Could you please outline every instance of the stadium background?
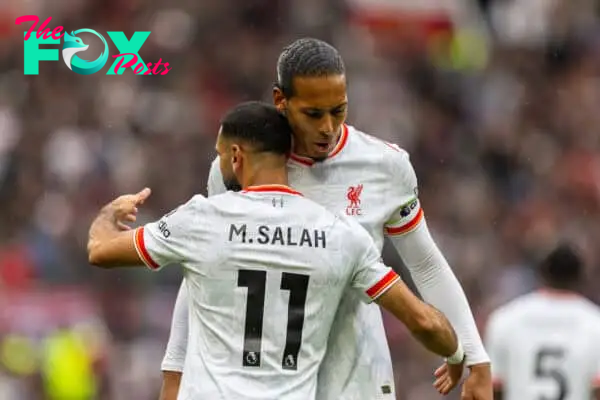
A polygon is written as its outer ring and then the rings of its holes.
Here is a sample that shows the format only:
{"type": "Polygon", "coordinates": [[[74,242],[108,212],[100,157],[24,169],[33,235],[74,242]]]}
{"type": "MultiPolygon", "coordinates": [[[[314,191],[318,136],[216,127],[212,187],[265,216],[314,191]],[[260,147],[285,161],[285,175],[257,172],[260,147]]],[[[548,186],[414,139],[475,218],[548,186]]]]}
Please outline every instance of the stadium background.
{"type": "MultiPolygon", "coordinates": [[[[150,186],[154,193],[142,212],[142,222],[155,219],[196,192],[204,192],[219,117],[226,107],[244,99],[269,99],[276,58],[283,45],[301,36],[316,36],[337,46],[346,60],[349,80],[350,123],[408,149],[419,177],[421,197],[433,234],[464,286],[481,328],[491,308],[537,285],[532,265],[559,238],[569,238],[579,244],[589,265],[588,294],[598,302],[599,262],[600,213],[600,103],[598,10],[594,1],[460,0],[239,0],[1,0],[0,5],[0,399],[12,400],[155,399],[160,383],[159,365],[167,337],[180,272],[176,267],[155,274],[147,271],[99,271],[87,265],[85,250],[88,226],[100,206],[116,195],[150,186]],[[174,69],[165,76],[136,77],[129,71],[121,76],[80,76],[68,70],[62,62],[42,62],[39,76],[23,76],[23,26],[14,26],[15,17],[30,14],[53,18],[50,27],[61,25],[74,29],[153,31],[140,53],[146,62],[168,61],[174,69]]],[[[426,354],[398,323],[386,321],[394,359],[399,399],[436,399],[430,375],[439,360],[426,354]]],[[[401,269],[401,261],[386,247],[386,260],[401,269]]],[[[91,45],[89,58],[101,51],[91,45]]]]}

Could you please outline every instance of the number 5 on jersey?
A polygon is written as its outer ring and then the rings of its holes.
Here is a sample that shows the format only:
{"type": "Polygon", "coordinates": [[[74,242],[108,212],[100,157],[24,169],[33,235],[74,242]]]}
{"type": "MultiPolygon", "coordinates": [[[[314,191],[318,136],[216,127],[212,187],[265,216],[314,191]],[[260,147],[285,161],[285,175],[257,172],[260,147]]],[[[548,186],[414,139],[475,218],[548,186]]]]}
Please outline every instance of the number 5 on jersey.
{"type": "MultiPolygon", "coordinates": [[[[262,334],[264,310],[266,282],[267,275],[266,271],[252,270],[239,270],[238,279],[238,287],[247,287],[247,300],[242,365],[246,367],[261,367],[261,358],[262,334]]],[[[283,273],[280,288],[289,291],[288,316],[286,339],[282,360],[282,369],[297,370],[297,360],[301,346],[306,298],[309,281],[309,276],[291,273],[283,273]]]]}

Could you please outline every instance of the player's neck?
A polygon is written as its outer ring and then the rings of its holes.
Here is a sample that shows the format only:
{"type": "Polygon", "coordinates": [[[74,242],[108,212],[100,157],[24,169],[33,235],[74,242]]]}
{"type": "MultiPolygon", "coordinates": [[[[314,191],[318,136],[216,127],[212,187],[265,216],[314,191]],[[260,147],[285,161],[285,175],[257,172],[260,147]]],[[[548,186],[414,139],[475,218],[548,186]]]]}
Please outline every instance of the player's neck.
{"type": "Polygon", "coordinates": [[[538,293],[549,296],[554,297],[576,297],[580,296],[576,289],[562,288],[558,288],[547,286],[542,286],[538,291],[538,293]]]}
{"type": "Polygon", "coordinates": [[[244,177],[242,183],[243,189],[251,186],[272,185],[283,185],[288,186],[288,177],[286,164],[276,163],[270,162],[265,160],[265,162],[256,162],[253,167],[244,177]]]}

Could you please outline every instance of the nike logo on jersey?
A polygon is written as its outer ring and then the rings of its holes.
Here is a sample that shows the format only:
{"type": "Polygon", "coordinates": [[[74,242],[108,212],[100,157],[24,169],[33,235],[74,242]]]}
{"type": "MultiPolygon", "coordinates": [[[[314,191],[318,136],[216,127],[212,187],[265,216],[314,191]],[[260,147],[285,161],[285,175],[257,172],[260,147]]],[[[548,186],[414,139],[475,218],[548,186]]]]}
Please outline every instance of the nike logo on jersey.
{"type": "Polygon", "coordinates": [[[247,224],[231,224],[229,232],[229,241],[235,242],[264,245],[295,246],[317,248],[326,248],[327,241],[325,231],[313,229],[285,227],[277,226],[259,225],[256,229],[248,228],[247,224]]]}

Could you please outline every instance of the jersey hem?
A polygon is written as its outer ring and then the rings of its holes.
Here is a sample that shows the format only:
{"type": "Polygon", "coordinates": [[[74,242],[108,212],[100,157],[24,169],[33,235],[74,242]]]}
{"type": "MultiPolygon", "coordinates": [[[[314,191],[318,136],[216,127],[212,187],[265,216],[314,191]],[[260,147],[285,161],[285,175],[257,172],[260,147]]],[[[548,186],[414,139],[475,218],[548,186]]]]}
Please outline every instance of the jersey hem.
{"type": "Polygon", "coordinates": [[[161,371],[176,372],[182,373],[183,371],[183,366],[168,363],[165,363],[161,364],[161,371]]]}

